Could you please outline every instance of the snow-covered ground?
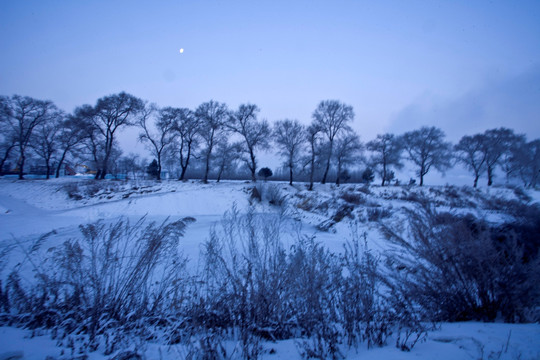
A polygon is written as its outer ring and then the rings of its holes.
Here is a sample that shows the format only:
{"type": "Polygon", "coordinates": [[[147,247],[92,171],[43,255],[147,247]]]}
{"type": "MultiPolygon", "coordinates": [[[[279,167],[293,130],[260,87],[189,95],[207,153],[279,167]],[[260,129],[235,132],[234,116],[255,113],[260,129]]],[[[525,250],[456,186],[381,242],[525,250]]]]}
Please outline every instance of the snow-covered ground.
{"type": "MultiPolygon", "coordinates": [[[[469,359],[533,360],[540,359],[540,326],[536,324],[504,324],[469,322],[461,323],[442,324],[439,330],[432,331],[424,342],[418,344],[409,352],[404,352],[391,345],[380,348],[367,349],[363,346],[357,350],[351,350],[346,355],[349,360],[406,360],[421,359],[444,360],[469,359]]],[[[56,358],[62,356],[68,357],[70,353],[68,349],[61,349],[56,346],[56,341],[51,339],[49,331],[31,331],[9,327],[1,327],[0,332],[0,359],[8,359],[5,354],[23,354],[25,360],[42,360],[49,356],[56,358]]],[[[261,359],[270,360],[288,360],[301,359],[293,339],[273,343],[269,342],[263,345],[264,350],[261,359]]],[[[146,359],[184,359],[185,353],[180,346],[171,346],[148,342],[138,350],[145,353],[146,359]]],[[[97,352],[93,352],[89,354],[88,360],[100,360],[110,358],[97,352]]],[[[230,344],[230,353],[234,352],[234,344],[230,344]]]]}
{"type": "MultiPolygon", "coordinates": [[[[23,181],[0,179],[0,246],[14,246],[15,250],[12,254],[7,267],[21,261],[25,247],[42,234],[55,230],[55,236],[48,239],[47,246],[52,246],[66,239],[79,236],[79,226],[99,220],[112,221],[122,215],[134,221],[145,215],[148,222],[189,217],[196,219],[188,227],[180,243],[183,253],[196,265],[201,244],[207,239],[211,228],[218,225],[224,214],[234,206],[244,212],[253,202],[257,214],[277,213],[287,207],[286,217],[290,220],[290,227],[284,227],[284,239],[298,229],[305,234],[313,236],[332,251],[339,252],[353,230],[365,235],[370,248],[383,251],[386,246],[373,220],[398,221],[397,209],[411,206],[411,198],[424,196],[440,208],[463,212],[473,212],[493,221],[505,216],[496,206],[498,198],[517,199],[521,196],[529,196],[532,201],[539,201],[539,192],[531,191],[524,194],[505,188],[474,190],[470,188],[440,187],[413,188],[352,185],[335,186],[317,184],[314,192],[308,192],[302,184],[291,187],[284,183],[259,184],[263,200],[262,204],[250,199],[253,184],[241,181],[204,184],[197,182],[164,181],[160,183],[140,181],[136,183],[109,181],[96,183],[92,180],[63,178],[50,180],[29,180],[23,181]],[[277,189],[284,202],[283,206],[271,205],[268,200],[273,200],[277,189]]],[[[346,356],[351,359],[501,359],[540,359],[540,324],[519,325],[474,323],[441,324],[441,329],[429,333],[427,340],[415,346],[411,352],[402,352],[391,345],[383,348],[350,350],[346,356]]],[[[43,359],[47,356],[59,357],[61,351],[46,331],[35,332],[3,326],[0,330],[0,360],[7,353],[24,352],[24,359],[43,359]]],[[[265,344],[264,359],[292,359],[300,358],[293,340],[265,344]]],[[[181,349],[149,342],[143,346],[147,359],[182,358],[181,349]]],[[[92,352],[89,359],[101,359],[108,358],[98,352],[92,352]]],[[[0,270],[0,280],[7,275],[0,270]]]]}

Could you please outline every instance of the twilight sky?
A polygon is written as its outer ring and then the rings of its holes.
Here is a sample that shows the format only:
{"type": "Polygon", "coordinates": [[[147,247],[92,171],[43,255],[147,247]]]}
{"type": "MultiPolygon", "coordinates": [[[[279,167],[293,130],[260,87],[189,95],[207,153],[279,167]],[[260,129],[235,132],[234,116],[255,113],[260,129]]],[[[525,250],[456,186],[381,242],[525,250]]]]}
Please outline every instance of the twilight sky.
{"type": "Polygon", "coordinates": [[[256,103],[261,109],[260,116],[271,121],[286,118],[296,118],[305,123],[311,122],[311,113],[322,99],[338,99],[353,106],[356,114],[354,126],[365,142],[385,131],[400,133],[425,125],[439,125],[454,142],[462,136],[498,126],[506,126],[527,134],[529,140],[540,137],[540,1],[198,1],[6,1],[0,1],[0,95],[18,94],[51,100],[68,112],[85,103],[94,104],[98,97],[124,91],[163,106],[194,107],[211,99],[227,103],[232,109],[245,102],[256,103]]]}

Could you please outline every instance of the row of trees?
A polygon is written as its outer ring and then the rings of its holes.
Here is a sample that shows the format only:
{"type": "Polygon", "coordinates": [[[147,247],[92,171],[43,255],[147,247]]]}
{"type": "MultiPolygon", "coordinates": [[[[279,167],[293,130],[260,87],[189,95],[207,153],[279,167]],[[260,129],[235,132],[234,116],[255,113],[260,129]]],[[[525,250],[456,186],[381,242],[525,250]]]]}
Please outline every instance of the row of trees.
{"type": "MultiPolygon", "coordinates": [[[[145,144],[157,163],[157,177],[159,181],[166,158],[179,166],[179,180],[185,179],[188,169],[194,160],[202,164],[202,181],[207,183],[211,169],[215,171],[218,181],[226,171],[238,162],[243,164],[254,182],[258,165],[257,152],[268,149],[272,144],[283,161],[283,166],[288,172],[290,185],[299,172],[308,177],[312,190],[316,175],[324,185],[333,171],[338,185],[342,179],[347,179],[348,169],[363,164],[380,177],[382,187],[395,178],[395,171],[402,169],[406,159],[414,165],[422,186],[426,174],[433,169],[443,172],[459,161],[474,175],[474,186],[477,186],[479,177],[485,173],[491,186],[496,168],[502,169],[508,178],[520,178],[527,186],[536,187],[540,167],[540,139],[527,142],[526,137],[506,128],[491,129],[479,134],[464,137],[454,146],[445,140],[445,132],[435,127],[425,127],[397,136],[387,132],[364,144],[350,126],[354,118],[353,107],[335,100],[321,101],[314,112],[310,126],[304,126],[297,120],[279,120],[272,125],[258,118],[260,110],[255,104],[243,104],[231,111],[226,104],[213,101],[205,102],[195,109],[166,107],[162,108],[123,92],[98,99],[95,105],[84,105],[76,108],[72,114],[65,114],[51,102],[15,95],[11,97],[0,97],[0,128],[1,172],[9,158],[17,159],[15,171],[23,178],[26,158],[36,154],[43,162],[49,177],[54,162],[57,178],[64,163],[68,157],[74,162],[89,163],[95,170],[96,179],[104,179],[121,153],[117,143],[117,131],[128,126],[136,126],[140,128],[139,140],[145,144]],[[367,148],[371,156],[362,155],[367,148]]],[[[124,158],[125,164],[132,163],[132,159],[124,158]]]]}

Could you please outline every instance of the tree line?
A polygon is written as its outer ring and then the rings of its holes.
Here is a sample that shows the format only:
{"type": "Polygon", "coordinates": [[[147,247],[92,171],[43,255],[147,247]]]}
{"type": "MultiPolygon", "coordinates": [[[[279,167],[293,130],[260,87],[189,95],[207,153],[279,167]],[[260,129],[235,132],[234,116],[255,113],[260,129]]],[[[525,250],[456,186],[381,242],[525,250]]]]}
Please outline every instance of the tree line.
{"type": "Polygon", "coordinates": [[[236,109],[230,109],[226,104],[212,100],[201,104],[195,109],[168,107],[163,108],[123,92],[99,98],[95,105],[81,105],[68,115],[51,102],[18,95],[0,97],[0,174],[15,173],[23,180],[27,158],[39,158],[45,169],[47,178],[54,173],[57,178],[66,162],[86,164],[95,171],[95,179],[103,179],[122,164],[124,168],[135,167],[135,156],[123,156],[117,140],[118,130],[134,125],[140,129],[138,140],[145,144],[154,160],[156,178],[160,181],[165,162],[178,170],[178,180],[185,180],[189,169],[196,165],[200,168],[202,181],[208,183],[211,170],[218,182],[225,174],[244,169],[254,182],[259,166],[257,152],[273,146],[276,153],[283,161],[291,185],[300,174],[309,180],[309,189],[317,180],[324,184],[334,175],[336,184],[349,179],[349,170],[362,164],[365,168],[363,179],[372,181],[377,173],[383,187],[396,179],[396,172],[404,167],[404,162],[408,161],[415,167],[420,186],[424,184],[424,176],[434,169],[442,173],[460,162],[474,175],[473,186],[477,186],[479,178],[485,174],[491,187],[497,169],[502,170],[508,178],[520,179],[526,187],[536,187],[540,170],[540,138],[528,142],[525,135],[506,128],[494,128],[478,134],[463,136],[455,146],[446,140],[444,132],[436,127],[423,127],[399,135],[385,133],[366,143],[361,143],[359,135],[350,127],[355,115],[352,107],[337,100],[322,100],[313,113],[311,122],[307,127],[295,119],[278,120],[272,124],[258,117],[260,110],[256,104],[242,104],[236,109]]]}

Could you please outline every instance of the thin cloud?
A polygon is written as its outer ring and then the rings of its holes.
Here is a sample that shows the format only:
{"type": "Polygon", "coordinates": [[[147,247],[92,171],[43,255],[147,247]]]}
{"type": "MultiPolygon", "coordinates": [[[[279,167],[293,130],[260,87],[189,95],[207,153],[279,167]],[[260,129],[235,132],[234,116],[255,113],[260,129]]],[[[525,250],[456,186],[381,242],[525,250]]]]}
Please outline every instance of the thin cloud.
{"type": "Polygon", "coordinates": [[[496,81],[488,81],[481,86],[459,97],[452,99],[443,99],[428,94],[421,97],[413,103],[405,107],[394,116],[388,128],[388,132],[401,133],[426,125],[441,127],[451,141],[456,141],[464,135],[482,132],[487,129],[504,126],[514,129],[517,133],[525,133],[530,140],[540,137],[540,65],[536,65],[529,70],[517,76],[511,77],[496,81]]]}

